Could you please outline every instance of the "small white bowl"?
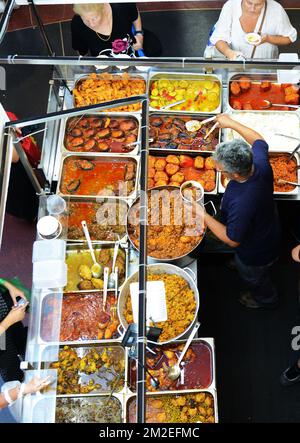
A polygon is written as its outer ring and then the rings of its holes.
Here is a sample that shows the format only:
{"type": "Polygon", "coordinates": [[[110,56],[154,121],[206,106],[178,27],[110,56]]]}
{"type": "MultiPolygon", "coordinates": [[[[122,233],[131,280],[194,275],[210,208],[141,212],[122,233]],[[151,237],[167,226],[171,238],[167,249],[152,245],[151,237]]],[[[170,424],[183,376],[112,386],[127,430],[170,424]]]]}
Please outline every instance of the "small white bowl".
{"type": "Polygon", "coordinates": [[[204,190],[202,186],[199,182],[191,180],[182,183],[180,187],[180,193],[182,198],[185,202],[192,203],[199,203],[203,205],[204,194],[204,190]],[[197,199],[188,199],[184,192],[185,191],[193,188],[199,191],[199,194],[197,199]]]}
{"type": "Polygon", "coordinates": [[[245,35],[245,39],[248,44],[253,45],[259,44],[261,41],[261,36],[259,34],[255,33],[248,33],[245,35]]]}

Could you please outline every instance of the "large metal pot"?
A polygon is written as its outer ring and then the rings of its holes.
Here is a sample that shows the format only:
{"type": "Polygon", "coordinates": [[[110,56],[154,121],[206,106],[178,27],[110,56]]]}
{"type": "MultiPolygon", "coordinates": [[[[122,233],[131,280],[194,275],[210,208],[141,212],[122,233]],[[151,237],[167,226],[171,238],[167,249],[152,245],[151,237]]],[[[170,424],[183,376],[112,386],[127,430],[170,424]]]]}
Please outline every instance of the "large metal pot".
{"type": "MultiPolygon", "coordinates": [[[[204,226],[203,233],[197,244],[195,244],[191,250],[187,254],[175,257],[176,258],[156,258],[148,255],[148,264],[162,263],[160,262],[167,263],[171,263],[177,266],[183,267],[188,266],[191,262],[195,260],[195,250],[199,248],[201,243],[205,236],[206,230],[206,226],[204,226]]],[[[127,219],[127,234],[130,241],[135,250],[140,251],[133,242],[130,234],[128,230],[130,216],[133,210],[132,208],[138,203],[140,198],[139,198],[135,199],[131,207],[128,212],[127,219]]],[[[175,186],[171,186],[167,185],[168,186],[163,186],[154,188],[148,191],[148,194],[150,191],[161,190],[166,189],[172,191],[177,189],[179,193],[179,188],[175,186]]]]}
{"type": "MultiPolygon", "coordinates": [[[[194,273],[188,267],[186,271],[174,265],[165,263],[160,263],[158,264],[154,264],[148,265],[147,269],[149,273],[160,274],[174,274],[180,276],[185,279],[188,283],[191,289],[193,290],[196,304],[195,314],[193,320],[185,331],[179,335],[169,340],[159,343],[159,345],[163,345],[188,336],[195,323],[197,319],[200,301],[198,289],[196,283],[196,275],[193,279],[188,273],[189,272],[194,273]]],[[[118,315],[122,326],[125,331],[128,327],[128,324],[125,318],[124,314],[126,302],[128,297],[130,293],[130,284],[138,281],[138,270],[128,278],[122,286],[120,292],[118,300],[118,315]]]]}

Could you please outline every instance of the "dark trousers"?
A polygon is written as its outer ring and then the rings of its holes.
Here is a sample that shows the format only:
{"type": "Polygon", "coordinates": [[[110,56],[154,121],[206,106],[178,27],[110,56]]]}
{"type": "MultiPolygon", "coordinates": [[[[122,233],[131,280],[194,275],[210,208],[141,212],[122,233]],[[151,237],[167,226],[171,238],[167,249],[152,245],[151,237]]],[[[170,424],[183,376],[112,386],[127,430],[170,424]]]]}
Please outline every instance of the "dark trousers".
{"type": "Polygon", "coordinates": [[[235,254],[235,260],[237,268],[241,278],[245,282],[249,289],[251,293],[252,298],[260,305],[271,305],[278,302],[278,296],[277,291],[271,279],[270,274],[271,268],[276,260],[266,265],[260,266],[253,266],[244,264],[238,256],[239,255],[235,254]]]}

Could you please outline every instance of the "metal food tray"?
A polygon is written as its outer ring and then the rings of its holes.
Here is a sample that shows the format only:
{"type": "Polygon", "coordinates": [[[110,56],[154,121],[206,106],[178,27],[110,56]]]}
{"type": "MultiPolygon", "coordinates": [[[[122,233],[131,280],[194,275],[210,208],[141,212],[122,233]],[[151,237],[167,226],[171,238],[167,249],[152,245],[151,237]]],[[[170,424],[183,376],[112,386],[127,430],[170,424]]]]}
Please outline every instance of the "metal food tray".
{"type": "MultiPolygon", "coordinates": [[[[79,356],[82,357],[90,350],[95,348],[97,350],[100,348],[111,348],[120,349],[124,356],[124,384],[122,388],[114,393],[116,394],[120,394],[124,393],[125,388],[126,384],[126,374],[128,370],[127,366],[128,364],[125,351],[121,345],[122,344],[110,341],[99,345],[94,343],[90,344],[81,342],[77,344],[73,344],[71,347],[76,350],[79,356]]],[[[56,397],[59,398],[69,398],[71,397],[82,398],[99,396],[99,394],[111,394],[111,389],[105,390],[95,390],[85,394],[77,394],[73,393],[67,394],[57,394],[56,397]]],[[[95,384],[100,383],[101,385],[101,379],[94,373],[90,374],[83,374],[79,377],[83,377],[84,385],[88,384],[89,380],[94,380],[95,384]]],[[[49,370],[51,362],[45,362],[44,367],[49,370]]],[[[69,346],[65,343],[59,347],[59,351],[65,347],[63,346],[69,346]]]]}
{"type": "MultiPolygon", "coordinates": [[[[274,191],[273,194],[276,195],[285,196],[290,195],[298,195],[298,188],[296,185],[295,187],[292,191],[284,192],[274,191]]],[[[219,193],[224,193],[226,189],[223,185],[222,182],[222,175],[220,172],[219,176],[218,189],[219,193]]],[[[269,152],[269,156],[276,156],[283,155],[287,156],[289,154],[285,152],[269,152]]],[[[293,155],[293,158],[296,159],[297,165],[298,167],[300,164],[300,158],[298,153],[297,153],[293,155]]],[[[297,181],[300,185],[300,169],[298,169],[297,172],[297,181]]]]}
{"type": "MultiPolygon", "coordinates": [[[[89,403],[95,403],[101,399],[103,399],[103,401],[108,400],[111,398],[113,398],[118,401],[120,405],[121,419],[121,423],[125,422],[124,421],[124,406],[123,404],[124,402],[122,397],[116,393],[111,395],[104,394],[100,394],[100,393],[95,396],[90,396],[86,395],[83,399],[81,396],[69,396],[67,399],[72,401],[81,400],[81,399],[89,403]]],[[[55,416],[55,423],[59,423],[56,420],[56,413],[55,416]]],[[[58,399],[63,400],[63,397],[58,397],[58,399]]],[[[90,423],[95,423],[93,422],[87,422],[90,423]]],[[[108,422],[104,422],[102,423],[106,423],[108,422]]]]}
{"type": "MultiPolygon", "coordinates": [[[[149,155],[155,156],[158,157],[165,157],[171,154],[176,156],[176,152],[179,152],[180,155],[180,151],[169,152],[169,150],[157,149],[153,150],[149,148],[149,155]]],[[[196,151],[189,151],[184,154],[189,156],[192,157],[202,156],[206,158],[212,156],[212,152],[196,151]]],[[[204,190],[205,194],[212,195],[216,195],[218,191],[219,172],[215,170],[216,176],[215,183],[215,187],[213,191],[205,191],[204,190]]],[[[155,189],[156,188],[151,188],[147,190],[155,189]]]]}
{"type": "MultiPolygon", "coordinates": [[[[204,150],[192,149],[194,150],[188,149],[172,149],[168,148],[167,150],[166,148],[162,149],[154,148],[150,145],[153,143],[149,143],[149,148],[150,150],[160,152],[164,150],[169,152],[172,153],[177,153],[175,152],[187,154],[190,153],[194,153],[194,152],[199,154],[204,153],[212,153],[215,151],[213,150],[204,150]]],[[[177,118],[189,116],[191,121],[192,120],[197,120],[201,121],[212,116],[212,114],[205,113],[201,114],[200,113],[196,114],[192,113],[192,114],[185,113],[178,111],[173,111],[171,114],[172,117],[179,117],[177,118]]],[[[159,112],[152,112],[150,113],[150,117],[156,116],[161,117],[168,117],[168,113],[162,113],[162,111],[157,111],[159,112]]],[[[221,140],[221,129],[218,128],[218,137],[217,137],[219,144],[221,140]]],[[[149,123],[149,127],[150,129],[150,125],[149,123]]]]}
{"type": "MultiPolygon", "coordinates": [[[[130,79],[143,79],[145,82],[145,94],[147,93],[148,87],[148,73],[147,73],[126,72],[130,79]]],[[[89,78],[91,73],[89,74],[85,74],[81,76],[78,77],[71,88],[74,89],[77,87],[78,83],[80,83],[89,78]]],[[[111,73],[108,75],[116,77],[116,79],[118,79],[117,77],[123,77],[121,76],[125,74],[122,72],[119,72],[115,73],[111,73]]],[[[75,96],[73,96],[73,108],[77,108],[75,100],[75,96]]],[[[104,75],[100,73],[101,74],[97,74],[98,77],[102,77],[104,75]]],[[[141,113],[142,109],[142,106],[140,110],[135,112],[141,113]]],[[[111,113],[109,111],[105,111],[106,115],[111,113]]],[[[121,106],[126,106],[126,104],[125,104],[121,106]]],[[[113,110],[112,113],[116,113],[113,110]]],[[[100,102],[99,104],[103,103],[104,102],[100,102]]],[[[116,66],[117,64],[117,59],[116,61],[116,66]]],[[[128,97],[126,98],[130,98],[132,97],[128,97]]],[[[126,112],[128,111],[123,111],[126,112]]]]}
{"type": "MultiPolygon", "coordinates": [[[[129,152],[119,153],[105,152],[75,151],[71,151],[66,148],[65,143],[65,138],[66,132],[67,122],[70,118],[65,118],[61,120],[60,131],[59,133],[58,146],[60,146],[62,154],[84,154],[88,153],[93,154],[100,154],[108,156],[113,155],[119,155],[123,156],[130,155],[138,155],[139,150],[141,141],[141,130],[140,132],[141,124],[141,116],[139,112],[134,113],[120,112],[109,113],[101,111],[95,112],[94,110],[93,112],[89,111],[81,115],[100,117],[106,117],[112,118],[119,117],[124,119],[128,118],[132,118],[136,120],[138,125],[138,132],[137,145],[129,152]]],[[[78,120],[82,117],[80,116],[71,118],[78,118],[78,120]]]]}
{"type": "MultiPolygon", "coordinates": [[[[230,106],[230,83],[234,81],[239,81],[239,77],[248,77],[251,82],[259,82],[268,81],[275,84],[281,85],[283,83],[279,83],[277,74],[273,73],[257,73],[239,72],[234,72],[228,76],[227,87],[227,95],[226,106],[229,111],[237,111],[230,106]]],[[[297,109],[289,111],[276,111],[279,112],[297,112],[297,109]]],[[[263,111],[261,110],[251,110],[251,112],[256,112],[258,113],[263,111]]],[[[239,112],[249,112],[249,110],[242,110],[239,112]]],[[[271,113],[269,112],[274,112],[274,109],[265,112],[271,113]]]]}
{"type": "MultiPolygon", "coordinates": [[[[230,117],[234,118],[235,114],[236,115],[246,116],[246,113],[256,115],[261,114],[271,120],[273,116],[278,116],[278,118],[286,117],[289,121],[286,127],[279,127],[272,131],[271,139],[265,137],[266,141],[269,145],[269,151],[279,152],[291,152],[298,144],[300,140],[300,116],[297,111],[292,113],[281,111],[239,111],[235,110],[229,113],[230,117]],[[291,127],[291,119],[295,119],[295,126],[292,126],[293,129],[293,133],[287,132],[291,127]],[[279,134],[285,134],[286,132],[287,137],[283,136],[281,135],[275,135],[275,131],[278,131],[279,134]],[[293,136],[290,138],[287,136],[293,136]],[[297,138],[294,141],[293,138],[297,138]],[[278,143],[279,147],[276,147],[278,143]]],[[[233,137],[233,129],[223,129],[223,141],[231,141],[236,139],[240,139],[240,137],[233,137]]],[[[254,127],[250,121],[249,125],[255,130],[260,133],[261,132],[260,128],[254,127]]],[[[242,123],[247,126],[247,121],[242,123]]],[[[265,134],[260,134],[263,136],[265,134]]]]}
{"type": "MultiPolygon", "coordinates": [[[[150,72],[149,78],[148,93],[152,81],[161,79],[174,80],[193,80],[197,81],[201,80],[206,81],[218,81],[220,86],[220,101],[218,107],[210,112],[204,111],[180,111],[185,115],[193,114],[202,115],[208,114],[209,115],[220,113],[222,108],[222,76],[214,74],[205,74],[192,72],[156,71],[150,72]]],[[[164,113],[178,113],[178,110],[172,111],[172,108],[166,109],[167,110],[152,108],[149,104],[149,110],[155,112],[164,113]]]]}
{"type": "MultiPolygon", "coordinates": [[[[79,252],[85,252],[89,253],[89,249],[88,249],[86,244],[81,244],[75,243],[77,244],[69,243],[66,248],[66,259],[68,255],[75,254],[79,252]]],[[[124,282],[128,279],[129,258],[128,243],[120,243],[119,249],[122,249],[125,254],[125,273],[124,282]]],[[[105,243],[101,242],[95,242],[93,246],[94,251],[104,249],[114,249],[116,242],[105,243]]],[[[72,290],[68,291],[64,290],[63,292],[67,294],[70,293],[80,293],[85,294],[83,293],[98,292],[103,290],[96,289],[86,290],[82,290],[76,289],[78,290],[72,290]]],[[[114,289],[108,289],[108,293],[114,293],[114,289]]],[[[121,284],[119,280],[119,291],[121,284]]]]}
{"type": "Polygon", "coordinates": [[[91,160],[100,159],[106,162],[116,159],[121,162],[125,160],[132,160],[136,163],[136,167],[135,186],[133,191],[129,195],[125,196],[115,195],[116,196],[108,195],[100,195],[97,197],[101,198],[122,199],[128,200],[136,198],[139,186],[140,168],[140,156],[110,154],[109,156],[107,155],[92,153],[88,153],[84,154],[80,153],[73,153],[71,154],[63,155],[61,161],[60,169],[58,179],[56,193],[66,198],[73,197],[77,198],[80,197],[84,199],[93,199],[97,196],[93,195],[71,194],[64,194],[60,189],[61,184],[62,184],[64,164],[66,160],[71,157],[77,157],[81,159],[91,160]]]}
{"type": "MultiPolygon", "coordinates": [[[[208,393],[212,395],[214,400],[214,415],[215,423],[218,423],[219,419],[218,414],[217,393],[215,389],[208,388],[210,389],[203,389],[175,391],[166,391],[151,393],[147,393],[145,398],[150,397],[175,396],[191,394],[204,393],[208,393]]],[[[125,423],[129,423],[129,415],[128,411],[129,403],[132,399],[136,397],[136,394],[133,394],[129,396],[126,396],[126,401],[124,409],[125,421],[125,423]]]]}
{"type": "MultiPolygon", "coordinates": [[[[216,373],[215,350],[215,346],[213,338],[197,338],[193,339],[190,346],[193,344],[202,343],[208,346],[211,354],[211,368],[212,370],[211,375],[211,379],[212,379],[211,383],[207,388],[203,388],[203,390],[211,389],[216,390],[216,373]]],[[[130,383],[130,359],[127,351],[128,365],[127,364],[128,371],[127,378],[128,382],[127,387],[128,385],[128,394],[135,394],[136,392],[131,388],[130,383]]],[[[167,348],[186,343],[186,340],[176,340],[169,343],[169,345],[163,345],[163,348],[167,348]]],[[[186,390],[173,390],[171,389],[162,391],[158,387],[158,391],[149,391],[149,393],[168,392],[186,392],[186,390]]],[[[195,389],[188,389],[191,391],[199,390],[199,388],[195,389]]]]}
{"type": "MultiPolygon", "coordinates": [[[[96,197],[88,199],[84,197],[64,197],[66,202],[67,206],[66,212],[68,212],[70,203],[93,203],[98,204],[104,202],[109,202],[127,206],[126,207],[126,212],[128,212],[130,200],[121,197],[117,198],[105,197],[104,198],[100,197],[96,197]]],[[[62,224],[66,228],[66,232],[67,241],[71,243],[80,243],[78,244],[86,243],[86,239],[70,239],[67,237],[68,233],[69,219],[69,215],[63,214],[63,219],[66,218],[66,223],[64,220],[60,220],[62,224]]],[[[92,243],[97,243],[101,242],[102,245],[106,243],[111,244],[114,240],[92,240],[91,239],[92,243]]],[[[125,231],[123,236],[120,239],[121,243],[126,243],[127,239],[126,224],[125,222],[124,229],[125,231]]],[[[125,221],[126,223],[127,216],[125,221]]]]}
{"type": "MultiPolygon", "coordinates": [[[[42,322],[45,318],[44,312],[43,310],[45,301],[48,297],[53,296],[54,292],[50,292],[45,294],[40,298],[39,303],[40,303],[37,330],[37,344],[46,347],[52,345],[57,346],[86,346],[90,345],[95,346],[101,345],[101,346],[113,343],[120,343],[122,340],[123,334],[119,327],[118,330],[119,335],[117,338],[103,339],[87,339],[85,340],[83,339],[75,341],[60,341],[61,314],[59,320],[57,317],[53,317],[54,323],[53,330],[54,328],[57,335],[53,341],[53,339],[47,340],[43,337],[42,332],[42,322]],[[57,327],[55,330],[55,325],[57,327]]],[[[63,292],[60,309],[60,312],[62,308],[63,298],[64,294],[68,295],[73,293],[73,292],[78,294],[78,296],[83,295],[86,293],[92,293],[96,295],[100,294],[103,295],[102,290],[92,290],[88,291],[83,291],[63,292]]],[[[116,304],[117,307],[117,301],[116,304]]]]}

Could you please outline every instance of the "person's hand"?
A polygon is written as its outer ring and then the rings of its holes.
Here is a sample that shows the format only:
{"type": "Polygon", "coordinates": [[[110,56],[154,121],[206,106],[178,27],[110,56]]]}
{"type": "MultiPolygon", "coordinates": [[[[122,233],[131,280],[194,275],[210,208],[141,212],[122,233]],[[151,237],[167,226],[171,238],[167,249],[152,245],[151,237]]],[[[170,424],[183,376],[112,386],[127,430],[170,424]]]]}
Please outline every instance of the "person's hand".
{"type": "Polygon", "coordinates": [[[299,245],[294,248],[293,249],[291,252],[292,257],[294,261],[299,262],[300,262],[299,254],[300,252],[300,245],[299,245]]]}
{"type": "Polygon", "coordinates": [[[239,57],[245,58],[245,57],[241,51],[235,51],[230,49],[227,54],[226,56],[227,58],[228,59],[232,61],[236,60],[239,57]]]}
{"type": "Polygon", "coordinates": [[[18,305],[17,304],[17,297],[20,297],[26,301],[27,301],[26,297],[23,292],[16,287],[12,284],[8,282],[5,282],[5,286],[8,290],[12,299],[14,306],[18,305]]]}
{"type": "Polygon", "coordinates": [[[223,128],[232,128],[232,125],[236,122],[228,115],[223,113],[216,116],[216,119],[215,119],[218,124],[218,127],[223,128]]]}
{"type": "Polygon", "coordinates": [[[266,34],[262,34],[264,35],[261,35],[261,40],[259,42],[255,43],[253,43],[254,46],[258,46],[265,43],[268,43],[268,37],[270,37],[266,34]]]}
{"type": "Polygon", "coordinates": [[[143,40],[144,38],[142,34],[136,34],[135,36],[136,42],[137,43],[133,44],[133,47],[135,51],[140,50],[138,49],[143,49],[143,40]]]}
{"type": "Polygon", "coordinates": [[[43,389],[48,386],[51,382],[51,376],[48,376],[44,378],[43,379],[37,376],[36,376],[26,384],[23,393],[24,391],[24,395],[29,394],[35,393],[43,389]]]}
{"type": "Polygon", "coordinates": [[[14,306],[5,318],[5,323],[7,323],[8,327],[13,325],[14,324],[23,320],[25,316],[25,311],[28,304],[28,301],[25,305],[16,307],[15,308],[14,306]]]}

